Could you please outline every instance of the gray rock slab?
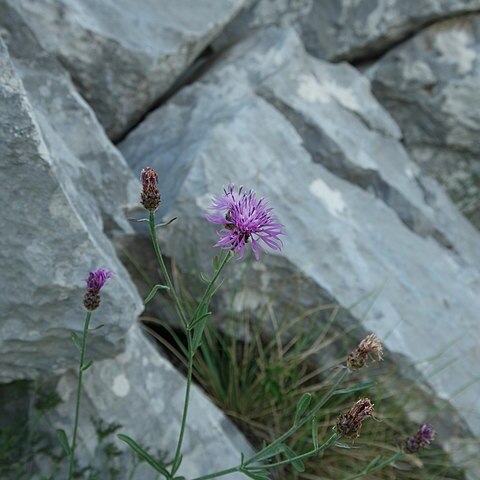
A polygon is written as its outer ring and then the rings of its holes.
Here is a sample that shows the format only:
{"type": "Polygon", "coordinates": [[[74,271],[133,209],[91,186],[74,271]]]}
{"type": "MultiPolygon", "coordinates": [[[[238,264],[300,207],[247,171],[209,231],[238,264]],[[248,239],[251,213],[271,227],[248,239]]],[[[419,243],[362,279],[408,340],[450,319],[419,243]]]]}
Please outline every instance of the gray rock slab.
{"type": "Polygon", "coordinates": [[[70,72],[80,92],[92,107],[111,138],[116,138],[139,120],[208,44],[241,7],[243,0],[182,0],[173,2],[169,0],[154,1],[150,0],[110,0],[99,2],[95,0],[47,0],[40,2],[29,0],[7,0],[10,4],[31,27],[43,47],[54,54],[70,72]]]}
{"type": "MultiPolygon", "coordinates": [[[[117,432],[129,435],[155,455],[159,452],[171,460],[173,456],[180,426],[186,380],[142,333],[139,326],[135,325],[127,335],[125,352],[114,358],[95,363],[85,376],[81,409],[81,420],[78,433],[78,456],[80,468],[91,466],[97,468],[107,479],[108,468],[117,468],[120,473],[119,480],[129,478],[134,458],[127,446],[113,435],[107,442],[113,442],[122,454],[106,463],[103,451],[105,446],[98,438],[98,419],[102,419],[104,426],[120,423],[121,427],[117,432]]],[[[184,439],[183,462],[178,474],[191,478],[240,464],[240,453],[251,454],[251,448],[247,441],[223,414],[197,387],[193,386],[191,391],[190,410],[184,439]]],[[[57,382],[56,390],[63,402],[44,417],[42,426],[50,433],[59,427],[70,433],[72,428],[76,387],[76,374],[68,373],[57,382]]],[[[140,480],[154,480],[158,476],[148,464],[141,464],[132,478],[140,480]]],[[[47,458],[37,459],[46,474],[53,468],[47,458]]],[[[233,480],[245,477],[233,474],[226,477],[233,480]]]]}
{"type": "Polygon", "coordinates": [[[386,50],[408,36],[435,21],[468,12],[480,10],[480,0],[308,0],[251,0],[246,2],[240,13],[224,30],[214,42],[218,49],[230,45],[239,39],[248,36],[249,31],[272,26],[293,25],[301,37],[309,53],[320,58],[332,60],[356,60],[370,58],[386,50]]]}
{"type": "MultiPolygon", "coordinates": [[[[70,331],[82,329],[85,314],[82,305],[86,277],[89,271],[102,266],[114,271],[115,276],[106,287],[102,296],[101,318],[94,319],[94,324],[105,323],[105,328],[92,334],[92,357],[97,358],[114,355],[123,349],[122,338],[142,309],[141,300],[104,231],[110,229],[128,234],[129,229],[121,208],[132,202],[136,182],[118,152],[109,142],[92,111],[76,92],[67,74],[57,62],[34,48],[30,51],[29,36],[17,43],[11,58],[3,41],[0,47],[0,121],[2,136],[0,151],[1,214],[0,259],[1,280],[0,299],[0,382],[23,378],[32,378],[65,370],[77,362],[76,350],[70,340],[70,331]]],[[[2,24],[8,17],[1,15],[2,24]]]]}
{"type": "Polygon", "coordinates": [[[267,198],[286,227],[285,247],[280,255],[267,255],[260,263],[234,262],[229,268],[225,290],[247,286],[236,304],[256,312],[270,302],[278,308],[284,295],[304,307],[317,305],[319,301],[331,301],[347,307],[354,305],[350,321],[382,337],[391,355],[404,365],[409,365],[441,398],[449,400],[476,434],[480,433],[480,417],[478,373],[470,367],[478,362],[478,320],[480,277],[478,267],[480,240],[476,231],[453,206],[436,182],[421,175],[400,144],[398,126],[370,93],[368,81],[349,66],[329,64],[306,55],[299,37],[291,30],[271,29],[243,42],[225,54],[199,82],[180,91],[167,104],[153,113],[119,145],[127,160],[138,173],[145,164],[158,169],[164,202],[161,213],[179,217],[176,223],[160,232],[165,251],[186,271],[209,271],[216,229],[202,218],[212,198],[231,182],[251,188],[267,198]]]}
{"type": "Polygon", "coordinates": [[[372,80],[372,87],[375,95],[390,112],[402,128],[405,144],[412,157],[422,168],[443,184],[454,201],[476,226],[480,228],[480,92],[478,88],[480,81],[480,15],[469,15],[434,24],[389,52],[372,66],[368,73],[372,80]]]}

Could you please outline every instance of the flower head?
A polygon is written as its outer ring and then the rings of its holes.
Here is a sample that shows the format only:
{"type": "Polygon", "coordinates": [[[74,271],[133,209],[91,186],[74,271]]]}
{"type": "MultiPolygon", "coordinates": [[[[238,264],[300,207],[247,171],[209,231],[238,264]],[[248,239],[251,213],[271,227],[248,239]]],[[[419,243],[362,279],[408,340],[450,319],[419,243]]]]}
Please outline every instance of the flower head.
{"type": "Polygon", "coordinates": [[[428,424],[422,424],[419,428],[416,433],[414,437],[408,437],[405,443],[405,448],[408,453],[415,453],[430,444],[434,439],[436,435],[436,432],[432,425],[428,424]]]}
{"type": "Polygon", "coordinates": [[[381,361],[383,357],[383,350],[381,342],[377,336],[372,333],[363,339],[355,350],[348,355],[347,362],[347,366],[352,370],[360,369],[366,365],[369,358],[377,361],[381,361]]]}
{"type": "Polygon", "coordinates": [[[141,204],[148,210],[153,211],[157,209],[160,203],[161,198],[158,189],[158,176],[156,172],[150,167],[145,167],[141,172],[140,179],[142,183],[141,204]]]}
{"type": "Polygon", "coordinates": [[[105,284],[108,279],[112,277],[112,272],[102,268],[100,268],[92,272],[90,272],[86,280],[87,285],[86,288],[86,292],[84,298],[84,305],[87,310],[92,311],[99,307],[100,301],[100,296],[99,292],[105,284]]]}
{"type": "Polygon", "coordinates": [[[244,255],[247,244],[250,243],[256,259],[258,260],[263,249],[261,242],[274,250],[280,250],[283,245],[279,235],[284,235],[284,226],[276,221],[275,217],[271,215],[273,209],[269,208],[264,198],[258,200],[255,193],[251,190],[247,192],[241,186],[237,193],[234,186],[229,184],[223,195],[215,197],[211,208],[216,213],[205,216],[209,222],[223,226],[221,230],[217,232],[220,240],[214,245],[240,254],[241,259],[244,255]]]}
{"type": "Polygon", "coordinates": [[[374,406],[368,398],[364,398],[357,401],[346,414],[342,414],[338,419],[335,427],[339,434],[349,437],[358,437],[363,421],[367,417],[372,416],[374,406]]]}

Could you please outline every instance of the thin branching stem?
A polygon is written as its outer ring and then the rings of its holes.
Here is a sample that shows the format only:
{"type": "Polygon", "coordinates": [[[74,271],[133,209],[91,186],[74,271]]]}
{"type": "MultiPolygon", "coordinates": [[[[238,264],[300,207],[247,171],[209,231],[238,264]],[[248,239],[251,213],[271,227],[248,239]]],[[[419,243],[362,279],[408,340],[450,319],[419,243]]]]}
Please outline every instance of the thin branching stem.
{"type": "MultiPolygon", "coordinates": [[[[340,383],[345,379],[349,372],[349,370],[345,368],[338,374],[336,379],[329,389],[308,413],[307,415],[274,441],[255,454],[251,458],[237,466],[233,467],[206,475],[194,478],[193,480],[207,480],[223,476],[230,473],[246,471],[248,466],[259,459],[266,451],[271,450],[286,440],[296,432],[304,425],[312,419],[332,396],[340,383]]],[[[290,464],[294,461],[309,457],[319,453],[327,449],[336,442],[340,436],[336,431],[321,445],[316,449],[301,455],[274,463],[254,466],[251,468],[258,469],[268,469],[290,464]]]]}
{"type": "Polygon", "coordinates": [[[169,288],[169,292],[175,304],[176,309],[182,324],[186,327],[188,323],[186,315],[169,275],[162,254],[159,244],[156,232],[155,217],[155,212],[151,210],[149,213],[149,226],[152,243],[154,248],[158,263],[162,272],[163,277],[169,288]]]}
{"type": "Polygon", "coordinates": [[[315,449],[300,455],[293,457],[274,463],[256,466],[255,468],[262,469],[268,469],[290,464],[297,460],[300,460],[311,457],[318,454],[327,449],[337,441],[341,437],[338,433],[334,433],[321,445],[315,449]]]}
{"type": "Polygon", "coordinates": [[[294,425],[287,431],[271,443],[258,452],[245,462],[246,467],[260,457],[267,450],[269,450],[283,442],[295,433],[304,425],[313,418],[331,397],[334,393],[340,383],[342,382],[349,372],[349,369],[344,369],[338,374],[337,378],[328,391],[315,405],[306,416],[294,425]]]}
{"type": "Polygon", "coordinates": [[[178,469],[181,452],[185,430],[188,412],[190,397],[190,392],[192,380],[193,364],[194,353],[192,347],[192,341],[191,332],[187,330],[186,332],[188,345],[188,358],[187,381],[181,424],[179,436],[177,444],[171,472],[172,478],[178,469]]]}
{"type": "Polygon", "coordinates": [[[75,412],[73,435],[69,459],[68,480],[72,480],[73,476],[74,461],[77,435],[79,417],[80,405],[81,390],[85,356],[86,350],[88,330],[92,314],[91,310],[87,312],[85,319],[81,346],[79,368],[78,374],[77,389],[75,412]]]}
{"type": "MultiPolygon", "coordinates": [[[[185,430],[190,398],[190,392],[192,380],[193,368],[193,363],[195,352],[192,339],[192,334],[187,323],[186,331],[188,346],[188,358],[187,379],[187,383],[179,437],[172,466],[171,474],[173,477],[180,465],[180,461],[181,451],[185,430]]],[[[216,282],[220,274],[232,256],[231,252],[228,252],[225,256],[222,262],[214,274],[199,304],[198,311],[205,302],[207,302],[212,292],[216,282]]]]}

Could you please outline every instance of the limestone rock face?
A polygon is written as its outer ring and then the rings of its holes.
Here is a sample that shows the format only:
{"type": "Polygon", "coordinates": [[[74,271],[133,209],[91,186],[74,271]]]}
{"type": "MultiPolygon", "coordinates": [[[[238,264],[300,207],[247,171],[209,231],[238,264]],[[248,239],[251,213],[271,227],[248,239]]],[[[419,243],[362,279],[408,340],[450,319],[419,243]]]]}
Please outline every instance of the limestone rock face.
{"type": "MultiPolygon", "coordinates": [[[[29,34],[18,25],[4,35],[14,45],[10,56],[4,43],[0,43],[0,121],[2,136],[0,155],[2,159],[0,201],[1,205],[0,269],[2,273],[0,296],[0,382],[36,377],[65,370],[78,362],[75,348],[70,340],[70,331],[82,329],[84,316],[82,301],[87,273],[101,266],[112,270],[115,275],[102,292],[102,306],[94,324],[105,323],[104,329],[92,333],[91,352],[93,359],[117,354],[122,348],[122,338],[143,307],[137,291],[120,262],[110,241],[105,234],[105,230],[128,233],[130,229],[121,208],[132,204],[137,191],[137,183],[119,153],[110,143],[92,111],[76,91],[68,75],[54,59],[44,53],[29,34]]],[[[1,25],[8,27],[10,15],[3,5],[0,10],[1,25]]]]}
{"type": "Polygon", "coordinates": [[[320,58],[332,60],[356,60],[374,56],[390,47],[404,38],[431,23],[455,15],[480,10],[480,0],[300,0],[249,0],[240,13],[226,28],[214,43],[219,48],[247,35],[249,31],[275,25],[293,25],[301,37],[309,53],[320,58]]]}
{"type": "Polygon", "coordinates": [[[169,87],[241,7],[243,0],[185,0],[173,2],[169,0],[154,1],[150,0],[110,0],[99,2],[95,0],[48,0],[40,2],[33,0],[9,0],[7,1],[32,28],[41,45],[49,52],[53,52],[69,71],[80,92],[92,107],[111,138],[116,138],[141,118],[150,107],[169,87]]]}
{"type": "Polygon", "coordinates": [[[151,114],[119,147],[137,173],[147,163],[158,170],[163,198],[162,212],[179,219],[160,233],[165,250],[185,270],[210,271],[216,229],[202,218],[214,195],[230,182],[254,189],[268,200],[288,232],[282,254],[265,256],[260,262],[234,262],[229,267],[226,286],[220,291],[238,290],[238,280],[242,278],[242,298],[234,299],[233,305],[256,312],[270,302],[274,309],[293,301],[304,308],[328,301],[352,308],[349,322],[384,338],[391,355],[404,365],[411,365],[418,381],[428,383],[441,398],[448,399],[461,414],[469,412],[467,420],[472,432],[480,433],[479,388],[476,382],[463,390],[476,377],[470,366],[478,363],[477,313],[480,307],[479,237],[474,228],[460,215],[434,180],[423,177],[400,143],[399,127],[370,93],[368,80],[347,64],[333,65],[308,56],[294,30],[269,29],[229,50],[201,80],[177,93],[166,105],[151,114]]]}
{"type": "MultiPolygon", "coordinates": [[[[93,365],[85,376],[82,403],[82,420],[79,427],[79,468],[92,467],[101,473],[100,478],[109,478],[107,474],[108,468],[118,469],[121,473],[120,478],[127,478],[134,465],[135,458],[126,445],[114,436],[102,442],[98,437],[99,426],[98,419],[102,419],[104,429],[114,424],[122,426],[117,431],[133,438],[155,456],[165,456],[169,461],[173,457],[180,426],[185,390],[185,380],[145,337],[136,324],[127,335],[126,348],[123,353],[114,358],[101,361],[93,365]],[[103,464],[106,444],[112,442],[123,453],[103,464]]],[[[251,455],[251,447],[239,432],[196,386],[192,386],[189,418],[184,439],[184,459],[178,474],[191,478],[239,464],[241,452],[251,455]]],[[[76,386],[76,376],[69,373],[59,379],[56,390],[63,402],[44,418],[43,428],[50,432],[61,427],[70,432],[73,420],[76,386]]],[[[140,480],[153,480],[157,478],[156,472],[146,464],[140,464],[133,478],[140,480]]],[[[46,457],[38,460],[47,474],[53,469],[46,457]]],[[[240,480],[243,476],[233,474],[225,478],[240,480]]]]}
{"type": "Polygon", "coordinates": [[[405,143],[412,157],[424,170],[438,179],[446,188],[452,199],[476,226],[480,228],[480,162],[478,154],[480,150],[480,95],[478,87],[480,83],[480,15],[469,15],[434,24],[386,54],[369,71],[374,93],[395,118],[402,129],[405,143]]]}

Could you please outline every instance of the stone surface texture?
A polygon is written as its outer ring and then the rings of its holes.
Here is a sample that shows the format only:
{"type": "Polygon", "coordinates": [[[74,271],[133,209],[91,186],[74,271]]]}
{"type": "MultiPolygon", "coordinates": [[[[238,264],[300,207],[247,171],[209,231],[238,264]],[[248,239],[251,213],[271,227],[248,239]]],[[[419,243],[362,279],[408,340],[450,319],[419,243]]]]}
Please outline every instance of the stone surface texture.
{"type": "MultiPolygon", "coordinates": [[[[122,350],[122,339],[143,306],[136,290],[104,230],[128,233],[130,229],[121,208],[132,204],[137,184],[118,151],[111,145],[92,111],[76,91],[68,75],[54,59],[42,53],[26,30],[16,23],[14,28],[4,36],[12,42],[18,34],[11,58],[2,40],[0,48],[0,121],[2,136],[0,144],[1,213],[0,264],[2,283],[0,294],[0,382],[23,378],[32,378],[64,370],[76,364],[75,348],[70,340],[70,331],[83,329],[84,314],[82,302],[88,271],[103,266],[113,271],[115,275],[102,292],[102,307],[93,324],[106,323],[103,329],[92,333],[91,354],[94,359],[113,355],[122,350]]],[[[0,22],[5,26],[11,18],[3,4],[0,8],[0,22]]]]}
{"type": "Polygon", "coordinates": [[[402,128],[405,143],[412,157],[424,170],[438,179],[446,188],[452,199],[476,226],[480,227],[480,59],[480,15],[467,15],[435,24],[390,51],[369,69],[374,94],[391,113],[402,128]]]}
{"type": "MultiPolygon", "coordinates": [[[[180,426],[185,390],[185,380],[145,337],[139,326],[135,325],[128,333],[125,351],[116,357],[98,362],[89,369],[84,380],[84,394],[82,398],[82,421],[79,428],[79,468],[92,467],[101,472],[100,478],[108,478],[108,468],[117,468],[121,473],[121,478],[126,478],[133,467],[134,457],[127,446],[113,435],[103,442],[98,439],[98,419],[102,419],[104,428],[114,424],[121,425],[117,432],[130,436],[154,455],[165,456],[170,460],[173,456],[180,426]],[[105,447],[110,441],[123,453],[105,464],[105,447]]],[[[241,453],[251,454],[251,448],[244,438],[238,431],[195,385],[191,394],[189,417],[184,439],[183,462],[178,474],[191,478],[239,464],[241,453]]],[[[77,378],[74,374],[68,373],[57,382],[56,390],[63,402],[44,417],[42,426],[47,433],[61,427],[70,432],[72,426],[77,378]]],[[[156,480],[157,474],[151,467],[142,462],[133,478],[140,480],[156,480]]],[[[38,460],[46,474],[52,471],[52,466],[46,457],[38,460]]],[[[233,474],[225,477],[232,480],[245,477],[233,474]]]]}
{"type": "Polygon", "coordinates": [[[108,0],[100,2],[93,0],[6,0],[31,27],[42,46],[48,51],[53,52],[68,70],[80,92],[92,107],[111,138],[117,138],[140,119],[156,100],[163,95],[190,63],[199,55],[209,42],[236,13],[244,0],[160,0],[108,0]]]}
{"type": "Polygon", "coordinates": [[[288,234],[282,254],[266,256],[261,262],[234,262],[229,268],[225,290],[237,288],[240,277],[244,288],[232,302],[240,308],[258,312],[269,302],[277,308],[290,301],[306,307],[329,301],[352,308],[350,321],[384,338],[387,350],[404,364],[413,366],[417,381],[427,382],[441,398],[448,399],[466,420],[473,433],[480,434],[477,374],[470,367],[478,362],[478,332],[480,240],[474,228],[457,211],[434,180],[422,176],[401,145],[399,128],[370,92],[368,80],[347,64],[333,65],[307,55],[298,36],[293,30],[271,29],[249,38],[224,54],[198,82],[181,90],[167,104],[153,113],[121,143],[120,149],[137,173],[147,163],[158,169],[163,200],[162,213],[179,217],[175,223],[159,232],[166,252],[185,270],[209,271],[216,229],[202,218],[214,195],[230,182],[250,188],[268,198],[288,234]]]}
{"type": "Polygon", "coordinates": [[[480,10],[480,0],[300,0],[249,0],[233,22],[226,27],[214,44],[219,48],[229,45],[240,38],[248,36],[251,30],[273,26],[293,25],[301,37],[306,48],[312,55],[329,60],[359,60],[377,55],[408,36],[433,22],[455,15],[480,10]]]}

